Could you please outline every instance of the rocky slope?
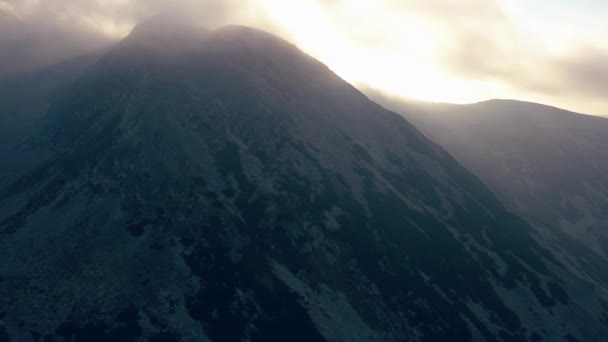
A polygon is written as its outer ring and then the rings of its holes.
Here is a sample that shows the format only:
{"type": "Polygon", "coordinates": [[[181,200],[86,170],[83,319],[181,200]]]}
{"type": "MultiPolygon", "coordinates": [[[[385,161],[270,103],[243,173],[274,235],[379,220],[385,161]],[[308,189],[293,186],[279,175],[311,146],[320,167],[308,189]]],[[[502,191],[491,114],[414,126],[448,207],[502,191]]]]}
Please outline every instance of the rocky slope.
{"type": "Polygon", "coordinates": [[[608,149],[608,119],[574,113],[547,106],[522,102],[497,100],[462,106],[441,104],[407,103],[380,99],[380,102],[402,113],[429,137],[443,146],[468,168],[481,178],[498,195],[516,211],[573,237],[604,257],[608,257],[608,149]]]}
{"type": "Polygon", "coordinates": [[[41,131],[19,148],[39,156],[39,163],[0,189],[0,339],[16,341],[468,341],[602,340],[608,337],[606,306],[606,271],[583,265],[560,249],[560,243],[545,238],[537,228],[507,210],[477,178],[400,116],[378,106],[325,67],[290,44],[268,34],[244,27],[228,27],[207,33],[184,26],[161,31],[147,23],[137,29],[53,101],[42,122],[41,131]]]}

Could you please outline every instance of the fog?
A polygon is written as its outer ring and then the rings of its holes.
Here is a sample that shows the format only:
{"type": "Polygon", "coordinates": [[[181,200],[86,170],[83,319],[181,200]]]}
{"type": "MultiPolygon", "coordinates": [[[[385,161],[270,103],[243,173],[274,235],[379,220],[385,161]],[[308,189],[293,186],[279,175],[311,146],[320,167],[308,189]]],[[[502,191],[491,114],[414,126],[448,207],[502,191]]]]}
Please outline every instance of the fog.
{"type": "Polygon", "coordinates": [[[465,3],[446,0],[379,0],[375,1],[315,0],[282,1],[276,0],[164,1],[156,0],[0,0],[0,79],[10,77],[106,47],[126,36],[137,22],[158,14],[190,20],[211,29],[225,24],[242,24],[270,31],[294,43],[355,85],[372,87],[393,95],[429,101],[467,103],[494,98],[513,98],[550,104],[576,111],[597,114],[608,114],[608,73],[604,62],[608,57],[608,49],[603,38],[608,32],[598,13],[608,8],[584,3],[577,8],[577,20],[564,15],[573,8],[558,4],[529,6],[527,2],[495,0],[470,0],[465,3]]]}
{"type": "Polygon", "coordinates": [[[182,0],[174,1],[145,0],[112,0],[108,1],[94,0],[0,1],[0,78],[5,78],[32,71],[80,55],[103,49],[124,37],[137,23],[150,17],[159,15],[176,20],[189,20],[210,28],[232,23],[242,23],[270,30],[271,26],[259,13],[255,13],[251,3],[235,0],[209,1],[182,0]]]}

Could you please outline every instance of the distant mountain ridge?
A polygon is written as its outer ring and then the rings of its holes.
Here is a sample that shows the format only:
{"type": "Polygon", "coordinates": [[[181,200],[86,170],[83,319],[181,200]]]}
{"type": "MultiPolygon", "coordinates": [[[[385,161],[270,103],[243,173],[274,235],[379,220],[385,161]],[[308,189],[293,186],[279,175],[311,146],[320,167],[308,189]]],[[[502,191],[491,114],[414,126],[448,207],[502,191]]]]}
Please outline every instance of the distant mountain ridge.
{"type": "Polygon", "coordinates": [[[50,100],[50,106],[23,145],[1,151],[26,152],[39,158],[0,189],[0,337],[15,341],[43,340],[58,341],[469,341],[601,340],[608,338],[608,271],[582,259],[595,256],[584,248],[575,256],[557,239],[511,212],[475,177],[442,148],[428,139],[404,118],[377,105],[317,61],[281,39],[256,29],[232,26],[205,33],[167,36],[139,28],[50,100]]]}
{"type": "Polygon", "coordinates": [[[377,95],[376,99],[390,108],[401,113],[418,127],[429,137],[442,145],[460,161],[477,175],[510,205],[519,212],[573,236],[603,256],[608,256],[608,171],[608,153],[605,147],[608,143],[608,119],[597,116],[583,115],[553,107],[524,102],[507,100],[493,100],[470,105],[427,104],[387,99],[377,95]]]}

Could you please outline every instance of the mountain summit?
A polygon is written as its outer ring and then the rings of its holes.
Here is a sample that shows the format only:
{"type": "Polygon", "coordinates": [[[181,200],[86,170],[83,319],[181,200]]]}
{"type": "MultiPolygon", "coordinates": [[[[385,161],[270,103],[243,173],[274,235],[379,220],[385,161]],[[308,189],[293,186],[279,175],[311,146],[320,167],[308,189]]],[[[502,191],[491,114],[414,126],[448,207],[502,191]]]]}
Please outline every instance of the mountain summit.
{"type": "Polygon", "coordinates": [[[145,47],[149,49],[154,49],[156,53],[163,51],[166,53],[180,53],[185,48],[192,48],[197,45],[196,41],[201,39],[207,31],[207,30],[186,17],[178,15],[163,14],[151,17],[135,26],[127,37],[123,40],[122,45],[131,46],[145,47]]]}
{"type": "Polygon", "coordinates": [[[10,340],[105,341],[334,341],[601,340],[608,337],[604,275],[582,273],[551,241],[539,243],[535,227],[505,209],[486,187],[447,153],[400,116],[377,105],[317,61],[290,44],[265,32],[243,27],[228,27],[185,37],[178,43],[149,48],[157,35],[138,28],[54,100],[45,117],[42,130],[27,147],[40,152],[40,163],[0,190],[0,335],[10,340]]]}

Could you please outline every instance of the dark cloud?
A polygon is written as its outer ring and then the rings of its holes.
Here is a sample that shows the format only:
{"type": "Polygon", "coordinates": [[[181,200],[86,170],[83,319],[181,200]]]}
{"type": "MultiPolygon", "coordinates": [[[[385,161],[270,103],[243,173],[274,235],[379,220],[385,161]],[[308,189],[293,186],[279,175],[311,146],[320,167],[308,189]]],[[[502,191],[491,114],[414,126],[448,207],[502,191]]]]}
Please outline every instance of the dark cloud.
{"type": "Polygon", "coordinates": [[[606,97],[608,93],[608,69],[605,64],[608,59],[608,52],[603,50],[585,47],[580,47],[567,56],[563,57],[555,57],[546,55],[517,36],[513,35],[507,43],[476,33],[461,32],[457,39],[458,43],[443,51],[442,58],[442,65],[450,71],[462,77],[485,80],[497,80],[521,90],[535,92],[553,96],[570,95],[593,97],[606,97]]]}
{"type": "Polygon", "coordinates": [[[553,61],[552,65],[553,71],[563,88],[575,92],[605,98],[608,96],[608,68],[607,64],[608,58],[608,51],[595,48],[581,48],[567,58],[560,59],[553,61]]]}
{"type": "Polygon", "coordinates": [[[32,71],[40,67],[66,59],[79,54],[84,54],[105,46],[110,43],[110,39],[97,31],[81,27],[75,29],[71,23],[56,18],[36,15],[22,19],[6,13],[0,22],[0,78],[5,78],[25,72],[32,71]]]}
{"type": "Polygon", "coordinates": [[[0,79],[26,72],[81,54],[85,54],[104,47],[121,38],[134,24],[151,16],[160,14],[165,16],[191,20],[208,27],[215,27],[234,21],[242,12],[250,10],[250,2],[237,0],[178,0],[174,1],[154,0],[48,0],[41,1],[0,0],[0,79]]]}

